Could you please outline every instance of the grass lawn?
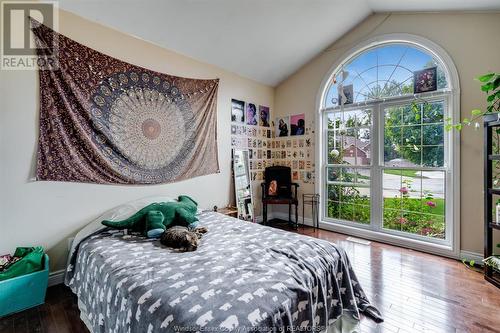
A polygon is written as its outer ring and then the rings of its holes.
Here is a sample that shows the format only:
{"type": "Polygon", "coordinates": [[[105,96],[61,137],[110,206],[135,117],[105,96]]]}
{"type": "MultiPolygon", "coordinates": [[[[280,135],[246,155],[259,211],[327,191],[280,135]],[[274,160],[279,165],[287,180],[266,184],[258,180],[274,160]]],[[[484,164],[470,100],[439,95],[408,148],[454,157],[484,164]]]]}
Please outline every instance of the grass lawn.
{"type": "MultiPolygon", "coordinates": [[[[402,197],[397,196],[384,198],[383,207],[383,228],[390,229],[426,236],[437,238],[444,238],[445,232],[445,203],[444,198],[435,198],[433,199],[402,197]],[[433,202],[434,206],[428,206],[426,202],[433,202]]],[[[370,211],[371,201],[369,196],[361,195],[356,191],[352,190],[340,195],[341,201],[328,201],[328,216],[334,218],[368,224],[370,223],[370,211]]]]}
{"type": "Polygon", "coordinates": [[[357,178],[360,179],[365,179],[369,180],[370,178],[369,176],[363,175],[359,173],[357,173],[357,178]]]}
{"type": "Polygon", "coordinates": [[[420,176],[416,173],[420,171],[415,170],[397,169],[399,170],[389,169],[385,169],[384,172],[385,174],[389,174],[398,175],[398,176],[402,175],[406,177],[418,177],[420,176]]]}
{"type": "MultiPolygon", "coordinates": [[[[430,200],[421,199],[415,198],[411,198],[407,199],[405,203],[405,207],[401,207],[400,199],[396,198],[384,198],[384,209],[391,209],[408,211],[412,212],[445,216],[445,206],[444,199],[438,198],[430,200]],[[427,201],[432,201],[437,205],[433,208],[429,208],[426,204],[427,201]]],[[[369,198],[358,198],[353,201],[349,202],[343,202],[343,205],[354,205],[358,206],[358,209],[365,210],[368,215],[370,211],[370,202],[369,198]]]]}
{"type": "MultiPolygon", "coordinates": [[[[427,213],[444,216],[445,212],[445,206],[444,199],[440,198],[436,198],[431,200],[420,199],[416,198],[409,198],[406,203],[406,207],[404,207],[404,210],[413,211],[419,212],[420,207],[423,213],[427,213]],[[426,204],[427,201],[431,201],[435,203],[437,207],[429,208],[426,204]]],[[[391,209],[401,209],[399,199],[395,198],[384,198],[384,208],[391,209]]]]}

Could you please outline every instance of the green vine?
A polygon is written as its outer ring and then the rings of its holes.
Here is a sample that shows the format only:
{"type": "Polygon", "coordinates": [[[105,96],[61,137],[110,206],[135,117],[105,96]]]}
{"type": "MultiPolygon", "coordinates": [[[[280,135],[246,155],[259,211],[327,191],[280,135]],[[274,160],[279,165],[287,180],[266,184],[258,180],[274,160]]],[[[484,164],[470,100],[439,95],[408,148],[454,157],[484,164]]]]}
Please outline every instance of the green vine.
{"type": "MultiPolygon", "coordinates": [[[[477,272],[482,272],[482,270],[481,270],[476,267],[476,263],[475,260],[468,260],[464,258],[461,261],[467,268],[477,272]]],[[[483,261],[485,265],[489,265],[487,261],[483,260],[483,261]]],[[[495,245],[497,246],[496,247],[500,249],[500,243],[499,243],[495,245]]],[[[495,255],[494,253],[493,256],[500,256],[500,254],[495,255]]]]}
{"type": "Polygon", "coordinates": [[[500,73],[489,73],[476,78],[481,84],[481,89],[487,96],[486,100],[488,104],[486,110],[476,109],[472,109],[470,117],[462,118],[462,121],[454,124],[451,117],[445,119],[445,130],[449,131],[455,129],[459,131],[465,126],[469,126],[473,125],[476,129],[480,127],[479,119],[486,114],[500,112],[500,73]]]}

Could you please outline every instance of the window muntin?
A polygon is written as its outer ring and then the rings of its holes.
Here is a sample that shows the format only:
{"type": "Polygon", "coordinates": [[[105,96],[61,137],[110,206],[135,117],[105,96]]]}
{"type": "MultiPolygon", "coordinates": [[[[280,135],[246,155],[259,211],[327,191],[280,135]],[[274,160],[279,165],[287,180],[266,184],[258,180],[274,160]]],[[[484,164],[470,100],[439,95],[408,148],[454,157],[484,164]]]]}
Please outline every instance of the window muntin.
{"type": "Polygon", "coordinates": [[[417,169],[384,169],[382,182],[383,186],[383,228],[401,231],[417,235],[440,239],[444,239],[446,234],[445,221],[445,171],[421,171],[417,169]]]}
{"type": "Polygon", "coordinates": [[[356,109],[352,110],[336,110],[327,114],[328,130],[328,164],[347,164],[359,166],[371,164],[371,133],[372,113],[372,109],[356,109]]]}
{"type": "Polygon", "coordinates": [[[323,121],[327,122],[326,153],[326,208],[325,217],[341,222],[367,225],[376,230],[391,232],[402,232],[412,237],[440,242],[453,234],[446,229],[448,221],[444,213],[449,210],[445,201],[447,197],[448,175],[450,164],[447,160],[450,143],[444,130],[443,121],[452,113],[449,109],[450,90],[444,67],[435,57],[410,43],[385,43],[367,50],[345,63],[331,79],[324,96],[323,105],[323,121]],[[370,137],[370,145],[377,144],[378,156],[370,156],[370,162],[364,165],[344,157],[336,162],[331,156],[332,148],[346,149],[344,135],[352,136],[365,125],[370,137]],[[437,66],[438,91],[432,93],[432,98],[425,100],[413,94],[413,72],[432,66],[437,66]],[[353,84],[353,104],[336,105],[334,96],[338,96],[337,87],[353,84]],[[371,110],[368,124],[356,120],[363,117],[347,117],[351,113],[358,114],[362,111],[355,109],[357,104],[371,110]],[[387,89],[392,80],[391,76],[396,77],[402,89],[387,89]],[[358,170],[365,170],[370,176],[366,178],[358,175],[358,170]],[[397,157],[410,160],[411,164],[399,161],[397,157]],[[371,217],[380,217],[380,221],[373,221],[371,217]],[[372,120],[379,126],[370,127],[372,120]],[[401,73],[409,73],[406,80],[401,73]],[[399,53],[390,51],[407,50],[399,53]],[[360,68],[364,62],[365,68],[360,68]],[[359,180],[366,181],[360,184],[359,180]]]}
{"type": "Polygon", "coordinates": [[[371,215],[370,184],[371,173],[370,168],[372,156],[371,151],[372,109],[351,109],[349,110],[338,110],[326,113],[328,126],[327,135],[327,155],[328,165],[327,172],[328,194],[327,213],[329,217],[364,224],[369,224],[371,215]]]}
{"type": "Polygon", "coordinates": [[[352,103],[360,103],[392,97],[409,95],[413,95],[413,72],[431,67],[437,66],[437,86],[438,90],[449,88],[445,72],[439,60],[427,52],[413,45],[401,43],[391,43],[366,50],[343,65],[339,71],[333,75],[324,100],[324,108],[340,106],[339,96],[340,86],[347,87],[353,85],[353,98],[352,103]]]}
{"type": "Polygon", "coordinates": [[[401,105],[390,106],[384,109],[384,165],[390,167],[444,167],[444,126],[443,119],[445,104],[444,100],[439,101],[401,104],[401,105]]]}

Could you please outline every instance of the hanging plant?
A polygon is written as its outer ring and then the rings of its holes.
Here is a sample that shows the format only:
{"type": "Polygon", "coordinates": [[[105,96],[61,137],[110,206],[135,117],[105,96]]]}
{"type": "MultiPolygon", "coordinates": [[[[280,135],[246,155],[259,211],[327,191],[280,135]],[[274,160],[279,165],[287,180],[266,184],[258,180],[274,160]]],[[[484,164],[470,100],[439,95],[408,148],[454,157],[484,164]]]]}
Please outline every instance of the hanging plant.
{"type": "Polygon", "coordinates": [[[486,114],[492,113],[496,113],[500,112],[500,73],[490,73],[483,75],[476,78],[481,84],[481,89],[487,96],[487,101],[488,105],[486,110],[476,109],[472,110],[470,117],[462,119],[462,121],[458,123],[453,124],[450,117],[446,119],[445,129],[449,131],[453,129],[460,130],[465,126],[471,126],[472,124],[475,128],[479,128],[480,124],[479,122],[480,118],[486,114]]]}

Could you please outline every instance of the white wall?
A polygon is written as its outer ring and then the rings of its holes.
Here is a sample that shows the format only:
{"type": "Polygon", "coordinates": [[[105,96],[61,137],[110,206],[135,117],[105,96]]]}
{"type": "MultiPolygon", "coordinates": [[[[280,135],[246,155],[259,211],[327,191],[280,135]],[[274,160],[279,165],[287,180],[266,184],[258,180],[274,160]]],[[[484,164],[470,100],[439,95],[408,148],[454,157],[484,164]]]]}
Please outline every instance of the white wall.
{"type": "Polygon", "coordinates": [[[155,194],[173,195],[186,194],[196,198],[202,208],[227,205],[231,200],[230,103],[231,97],[273,107],[274,89],[269,87],[167,50],[60,10],[60,32],[77,41],[116,58],[157,71],[180,76],[198,78],[220,78],[218,97],[218,147],[221,173],[196,178],[168,185],[139,186],[117,186],[54,182],[30,182],[36,149],[38,126],[38,74],[34,71],[0,71],[0,254],[14,251],[16,246],[43,245],[51,258],[51,270],[63,269],[66,261],[67,238],[73,235],[90,220],[109,208],[134,199],[155,194]]]}

